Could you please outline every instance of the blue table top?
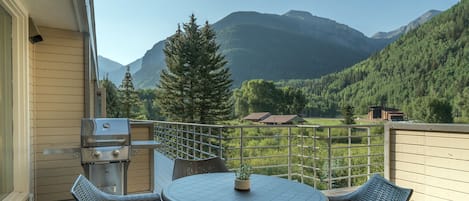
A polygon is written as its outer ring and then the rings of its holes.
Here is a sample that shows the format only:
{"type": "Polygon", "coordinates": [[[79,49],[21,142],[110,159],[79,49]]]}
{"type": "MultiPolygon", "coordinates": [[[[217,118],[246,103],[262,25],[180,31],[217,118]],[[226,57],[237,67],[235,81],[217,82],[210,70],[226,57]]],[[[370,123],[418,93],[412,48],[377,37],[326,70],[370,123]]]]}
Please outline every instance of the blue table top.
{"type": "Polygon", "coordinates": [[[209,173],[205,174],[201,174],[185,177],[175,180],[167,187],[163,191],[163,199],[166,201],[227,201],[291,201],[327,201],[328,199],[319,191],[310,186],[278,177],[252,174],[250,179],[251,185],[250,191],[239,191],[234,189],[234,183],[235,177],[234,173],[209,173]]]}

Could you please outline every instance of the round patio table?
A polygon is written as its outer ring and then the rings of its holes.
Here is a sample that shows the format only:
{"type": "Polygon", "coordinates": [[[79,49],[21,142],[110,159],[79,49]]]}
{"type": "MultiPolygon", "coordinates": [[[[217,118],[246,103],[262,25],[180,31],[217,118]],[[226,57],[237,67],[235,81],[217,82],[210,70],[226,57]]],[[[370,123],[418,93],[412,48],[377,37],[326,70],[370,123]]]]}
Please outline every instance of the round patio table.
{"type": "Polygon", "coordinates": [[[328,201],[327,197],[317,190],[304,184],[272,176],[258,175],[254,174],[250,176],[251,187],[250,191],[239,191],[234,189],[235,173],[207,173],[205,174],[200,174],[184,177],[173,181],[170,185],[163,189],[162,196],[164,201],[328,201]]]}

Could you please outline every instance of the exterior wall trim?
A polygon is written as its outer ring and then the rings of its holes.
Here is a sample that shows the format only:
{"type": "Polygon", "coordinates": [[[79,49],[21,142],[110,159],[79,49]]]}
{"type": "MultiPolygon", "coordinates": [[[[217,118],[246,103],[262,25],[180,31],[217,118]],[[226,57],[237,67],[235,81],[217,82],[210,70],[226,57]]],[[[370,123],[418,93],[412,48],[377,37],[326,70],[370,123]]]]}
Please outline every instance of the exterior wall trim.
{"type": "Polygon", "coordinates": [[[12,53],[13,75],[13,129],[14,127],[13,136],[13,172],[14,183],[12,192],[3,201],[16,200],[27,200],[30,192],[31,173],[30,154],[31,150],[30,135],[30,128],[29,97],[29,68],[28,37],[28,12],[20,0],[0,0],[0,5],[4,7],[12,16],[12,35],[12,53]]]}
{"type": "Polygon", "coordinates": [[[469,124],[437,124],[417,123],[390,123],[386,124],[387,128],[389,128],[385,130],[394,129],[405,130],[420,131],[424,131],[443,132],[448,132],[465,133],[469,133],[469,124]]]}
{"type": "Polygon", "coordinates": [[[390,178],[391,169],[390,168],[390,145],[391,147],[390,136],[391,131],[390,124],[392,123],[388,123],[384,125],[384,177],[389,180],[390,178]]]}

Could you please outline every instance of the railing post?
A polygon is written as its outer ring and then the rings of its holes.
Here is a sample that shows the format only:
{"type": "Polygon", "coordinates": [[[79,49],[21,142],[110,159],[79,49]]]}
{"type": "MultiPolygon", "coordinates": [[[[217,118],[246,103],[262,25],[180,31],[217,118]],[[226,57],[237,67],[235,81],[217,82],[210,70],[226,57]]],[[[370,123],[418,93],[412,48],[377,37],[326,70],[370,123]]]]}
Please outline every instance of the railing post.
{"type": "Polygon", "coordinates": [[[316,179],[317,175],[317,165],[316,167],[317,152],[316,154],[317,150],[316,144],[317,138],[317,128],[315,127],[313,131],[313,184],[315,189],[317,187],[317,183],[316,179]]]}
{"type": "MultiPolygon", "coordinates": [[[[219,128],[218,139],[219,146],[218,150],[218,154],[220,158],[223,158],[223,154],[222,156],[223,152],[222,139],[223,136],[222,133],[223,128],[219,128]]],[[[226,160],[225,162],[227,162],[226,160]]]]}
{"type": "Polygon", "coordinates": [[[243,164],[244,160],[243,162],[243,140],[244,142],[243,137],[243,129],[241,126],[240,131],[240,164],[243,164]]]}
{"type": "Polygon", "coordinates": [[[186,125],[185,128],[183,126],[183,130],[182,132],[186,135],[183,135],[183,138],[185,146],[183,146],[183,154],[185,154],[185,158],[188,159],[189,159],[189,147],[188,149],[189,145],[189,140],[188,142],[189,136],[188,137],[189,133],[188,130],[189,125],[186,125]]]}
{"type": "Polygon", "coordinates": [[[291,127],[288,127],[288,179],[291,180],[292,166],[291,168],[292,164],[292,152],[291,145],[292,145],[291,138],[291,127]]]}
{"type": "Polygon", "coordinates": [[[351,144],[352,128],[350,127],[348,127],[348,187],[349,187],[353,186],[351,184],[351,170],[352,160],[351,155],[352,157],[351,148],[351,144]]]}
{"type": "Polygon", "coordinates": [[[367,160],[367,176],[368,180],[370,178],[371,170],[371,134],[370,127],[367,127],[367,149],[368,147],[367,155],[368,153],[367,160]]]}
{"type": "MultiPolygon", "coordinates": [[[[208,153],[213,154],[212,152],[212,148],[211,144],[212,146],[211,140],[212,132],[212,128],[210,127],[208,127],[208,133],[209,137],[207,139],[207,143],[209,144],[208,149],[208,153]]],[[[220,158],[222,158],[221,155],[220,158]]]]}
{"type": "Polygon", "coordinates": [[[203,127],[200,127],[199,132],[199,158],[203,158],[203,137],[202,133],[205,131],[203,131],[203,127]]]}
{"type": "Polygon", "coordinates": [[[332,142],[331,129],[329,126],[328,131],[328,189],[332,189],[332,142]]]}
{"type": "Polygon", "coordinates": [[[179,125],[176,125],[176,158],[179,158],[180,152],[180,143],[182,143],[181,140],[179,128],[179,125]]]}
{"type": "Polygon", "coordinates": [[[196,159],[196,128],[194,124],[192,127],[192,142],[193,140],[192,147],[192,152],[193,150],[192,157],[194,159],[196,159]]]}
{"type": "Polygon", "coordinates": [[[305,149],[304,144],[304,136],[302,135],[300,135],[301,139],[301,183],[304,183],[304,158],[305,154],[304,149],[305,149]]]}

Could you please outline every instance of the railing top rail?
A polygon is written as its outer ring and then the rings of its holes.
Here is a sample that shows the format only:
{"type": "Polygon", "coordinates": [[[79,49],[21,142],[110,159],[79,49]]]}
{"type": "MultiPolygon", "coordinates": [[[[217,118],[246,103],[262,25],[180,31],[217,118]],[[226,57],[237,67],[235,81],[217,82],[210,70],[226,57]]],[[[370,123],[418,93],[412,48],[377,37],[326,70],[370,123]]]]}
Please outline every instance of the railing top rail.
{"type": "Polygon", "coordinates": [[[378,127],[382,127],[385,125],[381,124],[364,124],[342,125],[290,125],[286,124],[280,125],[221,125],[209,124],[187,123],[180,122],[158,121],[151,121],[151,122],[163,124],[183,125],[190,126],[208,127],[217,128],[361,128],[378,127]]]}
{"type": "Polygon", "coordinates": [[[161,121],[153,121],[151,122],[165,124],[170,124],[183,125],[192,126],[209,127],[223,128],[227,126],[222,125],[206,124],[190,123],[177,122],[161,121]]]}
{"type": "Polygon", "coordinates": [[[385,125],[381,124],[353,124],[351,125],[296,125],[297,127],[304,128],[360,128],[377,127],[382,127],[385,125]]]}

